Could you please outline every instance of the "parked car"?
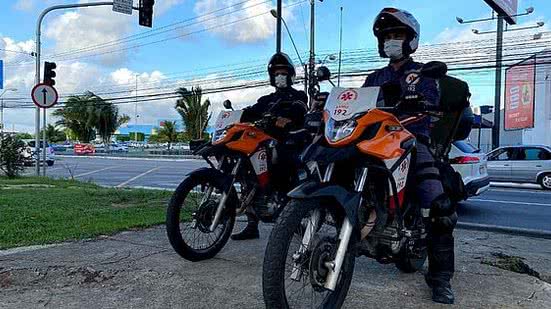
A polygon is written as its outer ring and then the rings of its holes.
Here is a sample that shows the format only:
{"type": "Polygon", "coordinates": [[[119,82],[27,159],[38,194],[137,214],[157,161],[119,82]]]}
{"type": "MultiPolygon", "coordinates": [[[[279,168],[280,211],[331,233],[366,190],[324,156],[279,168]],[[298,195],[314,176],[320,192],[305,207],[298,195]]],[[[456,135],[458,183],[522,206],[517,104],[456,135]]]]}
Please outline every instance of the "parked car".
{"type": "Polygon", "coordinates": [[[461,174],[468,196],[466,197],[478,196],[490,188],[490,180],[487,169],[487,163],[486,156],[478,149],[466,141],[462,140],[453,143],[449,155],[452,166],[455,170],[461,174]]]}
{"type": "Polygon", "coordinates": [[[109,151],[112,152],[129,152],[128,147],[121,144],[113,143],[112,142],[109,146],[109,151]]]}
{"type": "Polygon", "coordinates": [[[521,145],[517,146],[513,146],[499,147],[488,154],[488,171],[491,181],[502,182],[529,183],[533,183],[540,184],[545,190],[551,190],[551,147],[542,145],[521,145]]]}
{"type": "MultiPolygon", "coordinates": [[[[36,161],[35,146],[36,145],[35,140],[26,139],[22,141],[25,143],[25,147],[24,156],[26,160],[27,164],[32,165],[36,161]]],[[[46,142],[46,164],[49,166],[53,166],[56,160],[54,148],[50,146],[48,142],[46,142]]],[[[41,141],[39,145],[40,145],[40,157],[42,157],[43,145],[43,141],[41,141]]]]}

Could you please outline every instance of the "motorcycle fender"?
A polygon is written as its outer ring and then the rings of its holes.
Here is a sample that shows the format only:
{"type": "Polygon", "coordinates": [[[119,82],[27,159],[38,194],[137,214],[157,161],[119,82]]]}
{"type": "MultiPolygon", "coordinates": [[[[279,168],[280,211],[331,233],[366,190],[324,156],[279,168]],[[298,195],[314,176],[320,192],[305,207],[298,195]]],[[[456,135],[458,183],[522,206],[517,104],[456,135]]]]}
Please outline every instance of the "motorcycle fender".
{"type": "Polygon", "coordinates": [[[353,227],[358,227],[358,206],[360,202],[361,194],[356,192],[351,192],[340,186],[320,183],[316,181],[309,181],[300,185],[287,194],[289,197],[295,199],[329,198],[334,199],[337,203],[336,207],[341,207],[344,211],[353,227]]]}

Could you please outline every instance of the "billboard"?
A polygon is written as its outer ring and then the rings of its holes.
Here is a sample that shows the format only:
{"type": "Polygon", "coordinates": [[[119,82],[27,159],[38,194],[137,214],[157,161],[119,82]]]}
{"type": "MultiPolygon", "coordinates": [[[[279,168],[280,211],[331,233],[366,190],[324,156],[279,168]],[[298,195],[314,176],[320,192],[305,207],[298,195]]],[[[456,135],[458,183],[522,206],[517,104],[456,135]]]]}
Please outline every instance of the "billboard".
{"type": "Polygon", "coordinates": [[[517,14],[518,4],[518,0],[484,0],[490,7],[498,13],[505,15],[505,20],[510,24],[516,24],[516,17],[512,16],[517,14]]]}
{"type": "Polygon", "coordinates": [[[535,84],[536,64],[535,57],[514,65],[506,69],[505,78],[505,95],[504,126],[505,130],[516,130],[534,127],[535,95],[535,84]]]}

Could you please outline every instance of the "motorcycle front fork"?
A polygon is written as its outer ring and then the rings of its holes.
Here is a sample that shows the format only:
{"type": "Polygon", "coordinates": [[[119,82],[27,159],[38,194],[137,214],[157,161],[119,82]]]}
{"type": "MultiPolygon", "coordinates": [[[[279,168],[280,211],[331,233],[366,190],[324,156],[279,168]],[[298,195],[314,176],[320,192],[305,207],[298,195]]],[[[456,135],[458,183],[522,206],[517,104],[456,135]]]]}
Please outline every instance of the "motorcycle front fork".
{"type": "MultiPolygon", "coordinates": [[[[351,237],[354,229],[348,217],[345,215],[338,238],[339,240],[336,254],[334,260],[325,262],[325,265],[328,271],[324,287],[330,291],[334,291],[336,287],[341,269],[344,262],[351,237]]],[[[311,216],[305,233],[302,240],[301,250],[305,250],[310,243],[313,234],[319,222],[320,210],[315,210],[311,216]]],[[[360,177],[355,184],[355,192],[362,192],[366,182],[368,174],[368,168],[363,168],[360,177]]],[[[332,163],[328,166],[322,182],[329,182],[333,173],[334,163],[332,163]]],[[[298,265],[293,266],[293,276],[297,279],[299,275],[298,265]]]]}
{"type": "MultiPolygon", "coordinates": [[[[222,215],[223,210],[226,204],[226,202],[230,193],[233,188],[233,185],[236,179],[238,171],[241,164],[242,160],[240,157],[236,163],[232,170],[231,175],[232,179],[231,183],[227,185],[225,189],[223,190],[221,198],[218,204],[214,218],[209,229],[213,233],[218,225],[222,215]]],[[[212,193],[212,186],[208,192],[207,197],[212,193]]]]}

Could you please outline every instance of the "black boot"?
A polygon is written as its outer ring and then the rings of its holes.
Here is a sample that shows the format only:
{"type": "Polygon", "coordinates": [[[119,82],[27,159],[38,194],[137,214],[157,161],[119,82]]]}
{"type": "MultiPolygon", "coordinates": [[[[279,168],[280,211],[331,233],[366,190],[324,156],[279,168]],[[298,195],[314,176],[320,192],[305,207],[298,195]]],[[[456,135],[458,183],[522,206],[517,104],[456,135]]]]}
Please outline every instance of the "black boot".
{"type": "Polygon", "coordinates": [[[254,214],[250,213],[246,213],[248,221],[247,225],[241,232],[231,235],[231,239],[237,241],[242,240],[255,239],[259,238],[258,221],[257,217],[254,214]]]}
{"type": "Polygon", "coordinates": [[[429,270],[425,277],[426,282],[432,290],[432,300],[435,302],[445,304],[453,304],[455,299],[450,283],[454,273],[454,238],[450,235],[431,235],[429,238],[428,248],[429,270]]]}

